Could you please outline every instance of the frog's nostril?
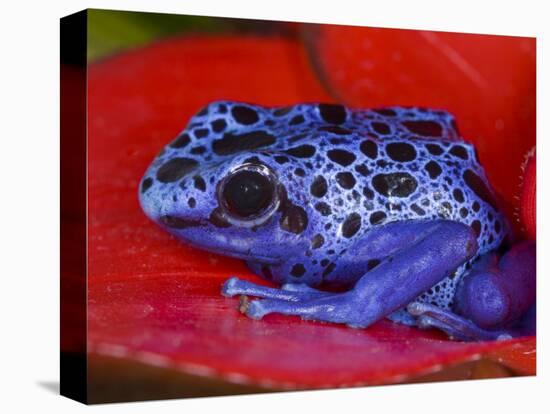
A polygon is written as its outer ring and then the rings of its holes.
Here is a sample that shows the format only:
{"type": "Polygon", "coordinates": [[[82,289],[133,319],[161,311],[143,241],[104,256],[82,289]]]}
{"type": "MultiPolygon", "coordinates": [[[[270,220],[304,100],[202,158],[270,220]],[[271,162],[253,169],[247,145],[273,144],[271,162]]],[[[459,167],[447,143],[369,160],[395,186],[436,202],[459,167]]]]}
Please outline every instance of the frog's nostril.
{"type": "Polygon", "coordinates": [[[153,183],[153,182],[152,178],[148,177],[143,180],[141,184],[140,191],[143,194],[147,192],[151,187],[153,183]]]}

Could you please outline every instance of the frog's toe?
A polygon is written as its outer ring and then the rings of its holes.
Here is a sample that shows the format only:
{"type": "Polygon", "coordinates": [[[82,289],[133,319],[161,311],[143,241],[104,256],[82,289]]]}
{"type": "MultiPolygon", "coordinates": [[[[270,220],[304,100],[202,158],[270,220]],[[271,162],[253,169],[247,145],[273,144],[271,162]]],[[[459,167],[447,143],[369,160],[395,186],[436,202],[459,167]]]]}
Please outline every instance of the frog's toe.
{"type": "Polygon", "coordinates": [[[266,302],[264,301],[256,300],[250,301],[247,299],[241,299],[240,305],[239,309],[245,314],[252,319],[259,320],[263,318],[266,314],[271,313],[263,306],[262,302],[266,302]]]}
{"type": "Polygon", "coordinates": [[[302,309],[303,305],[296,306],[296,303],[291,301],[278,299],[265,299],[261,300],[257,300],[249,301],[244,307],[241,301],[240,311],[244,313],[249,317],[256,320],[261,319],[266,315],[272,313],[279,313],[289,315],[297,315],[301,314],[300,309],[302,309]]]}
{"type": "Polygon", "coordinates": [[[451,326],[436,319],[426,315],[418,316],[417,322],[417,326],[422,329],[437,329],[443,332],[448,335],[450,339],[462,341],[471,341],[472,338],[464,336],[461,332],[456,330],[451,326]]]}
{"type": "Polygon", "coordinates": [[[242,280],[236,277],[232,277],[225,282],[222,287],[221,292],[223,296],[227,297],[231,297],[241,295],[246,295],[258,297],[271,297],[281,295],[281,289],[272,288],[255,284],[246,280],[242,280]]]}
{"type": "Polygon", "coordinates": [[[417,317],[417,323],[419,327],[424,329],[433,328],[438,329],[446,333],[450,338],[465,341],[495,340],[510,339],[513,335],[513,331],[483,329],[479,327],[471,321],[452,312],[429,304],[414,302],[409,305],[407,309],[412,315],[417,317]]]}
{"type": "Polygon", "coordinates": [[[232,277],[226,281],[222,287],[221,294],[226,297],[231,297],[239,295],[244,295],[270,299],[277,299],[285,301],[302,301],[327,295],[325,292],[318,291],[303,284],[284,284],[281,289],[263,286],[252,283],[248,281],[232,277]]]}
{"type": "Polygon", "coordinates": [[[286,283],[281,286],[281,289],[291,292],[303,292],[315,294],[320,295],[326,295],[330,293],[326,292],[323,292],[311,287],[306,284],[302,283],[286,283]]]}
{"type": "Polygon", "coordinates": [[[317,297],[302,301],[293,301],[277,299],[266,299],[250,301],[245,306],[241,306],[241,311],[251,318],[256,319],[260,319],[266,315],[271,313],[275,313],[298,316],[305,320],[314,320],[327,322],[342,323],[357,327],[365,327],[364,321],[360,314],[355,308],[346,294],[326,294],[321,297],[317,297]]]}
{"type": "Polygon", "coordinates": [[[224,283],[221,290],[221,294],[226,297],[231,297],[236,295],[240,293],[238,288],[239,282],[243,282],[236,277],[231,277],[231,278],[224,282],[224,283]]]}

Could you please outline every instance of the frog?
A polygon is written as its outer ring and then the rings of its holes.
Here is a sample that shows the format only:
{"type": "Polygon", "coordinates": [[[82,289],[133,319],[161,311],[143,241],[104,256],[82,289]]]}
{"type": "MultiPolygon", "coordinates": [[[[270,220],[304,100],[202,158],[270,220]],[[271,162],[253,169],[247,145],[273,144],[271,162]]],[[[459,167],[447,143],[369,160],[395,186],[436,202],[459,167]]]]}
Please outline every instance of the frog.
{"type": "Polygon", "coordinates": [[[232,276],[221,286],[221,294],[227,298],[240,297],[237,309],[256,321],[274,313],[365,329],[382,319],[425,329],[436,328],[456,340],[469,341],[506,339],[534,332],[535,272],[535,244],[523,241],[509,248],[510,228],[473,145],[461,137],[454,116],[448,111],[417,106],[391,106],[368,109],[347,107],[337,103],[305,103],[273,107],[237,101],[212,101],[188,120],[187,126],[159,152],[141,179],[138,191],[140,206],[149,218],[181,241],[203,250],[244,260],[251,271],[271,285],[258,284],[232,276]]]}

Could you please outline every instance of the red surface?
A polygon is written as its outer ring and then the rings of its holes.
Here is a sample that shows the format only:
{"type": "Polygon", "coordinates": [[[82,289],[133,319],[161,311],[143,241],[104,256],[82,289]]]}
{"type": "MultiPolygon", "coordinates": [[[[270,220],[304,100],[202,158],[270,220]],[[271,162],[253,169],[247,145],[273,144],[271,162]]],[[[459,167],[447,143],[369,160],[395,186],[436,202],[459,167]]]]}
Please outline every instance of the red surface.
{"type": "Polygon", "coordinates": [[[278,387],[320,387],[403,381],[412,375],[433,371],[446,365],[476,358],[487,351],[506,361],[514,355],[513,344],[524,344],[529,338],[510,342],[467,344],[449,341],[440,333],[409,328],[384,321],[364,330],[301,321],[297,318],[271,315],[260,321],[251,320],[236,312],[237,300],[222,298],[219,293],[222,282],[232,275],[259,281],[241,262],[196,250],[182,244],[147,220],[137,204],[138,181],[155,154],[183,128],[190,116],[210,100],[233,99],[272,105],[331,100],[315,78],[300,44],[290,39],[262,38],[197,38],[171,40],[91,65],[89,76],[89,230],[88,350],[92,354],[110,355],[183,370],[197,375],[218,376],[231,381],[278,387]]]}
{"type": "Polygon", "coordinates": [[[506,366],[521,375],[533,375],[536,371],[536,338],[532,337],[494,352],[489,352],[488,358],[498,362],[506,366]]]}
{"type": "Polygon", "coordinates": [[[521,195],[521,219],[524,226],[527,237],[532,240],[536,240],[536,152],[530,152],[525,161],[521,195]]]}
{"type": "Polygon", "coordinates": [[[509,214],[519,207],[515,198],[520,184],[520,168],[523,155],[535,145],[536,129],[536,39],[502,36],[484,36],[452,33],[364,28],[325,25],[319,27],[311,50],[317,57],[317,65],[327,87],[346,105],[362,107],[392,105],[412,105],[446,109],[455,115],[460,132],[468,140],[474,143],[494,189],[501,195],[509,214]]]}

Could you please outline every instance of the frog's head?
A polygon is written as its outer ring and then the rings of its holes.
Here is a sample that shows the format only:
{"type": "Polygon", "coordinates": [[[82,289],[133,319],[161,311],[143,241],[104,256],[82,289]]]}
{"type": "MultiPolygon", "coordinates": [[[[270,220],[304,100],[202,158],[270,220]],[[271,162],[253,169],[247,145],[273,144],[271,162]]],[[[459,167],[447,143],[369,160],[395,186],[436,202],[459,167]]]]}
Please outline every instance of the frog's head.
{"type": "MultiPolygon", "coordinates": [[[[140,202],[144,211],[151,219],[183,241],[200,248],[225,255],[252,261],[275,264],[285,257],[294,249],[305,250],[308,243],[304,236],[308,221],[306,210],[290,200],[288,192],[288,173],[266,153],[245,152],[226,159],[206,162],[202,165],[187,162],[180,157],[152,165],[141,183],[140,202]],[[170,167],[180,172],[175,175],[170,167]]],[[[293,200],[301,197],[295,193],[298,187],[291,184],[293,200]]]]}

